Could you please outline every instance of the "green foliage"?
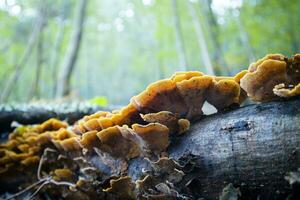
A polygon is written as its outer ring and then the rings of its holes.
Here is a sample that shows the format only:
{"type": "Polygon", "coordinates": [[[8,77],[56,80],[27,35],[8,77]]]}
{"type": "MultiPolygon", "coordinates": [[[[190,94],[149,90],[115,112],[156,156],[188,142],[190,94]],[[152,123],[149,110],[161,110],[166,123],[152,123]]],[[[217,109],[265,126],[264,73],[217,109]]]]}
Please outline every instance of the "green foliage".
{"type": "Polygon", "coordinates": [[[95,105],[102,106],[104,107],[108,105],[108,101],[107,97],[103,96],[98,96],[96,97],[95,97],[89,100],[88,102],[95,105]]]}
{"type": "MultiPolygon", "coordinates": [[[[176,48],[176,40],[173,21],[174,15],[171,4],[171,0],[109,0],[97,1],[89,1],[82,41],[72,80],[72,96],[78,99],[91,99],[97,104],[108,104],[106,98],[110,100],[110,104],[127,104],[131,96],[137,94],[153,81],[167,77],[180,69],[178,65],[179,52],[176,48]]],[[[298,32],[300,25],[300,17],[298,13],[300,1],[296,0],[285,1],[269,0],[243,0],[241,6],[235,6],[234,1],[229,6],[213,0],[212,10],[217,22],[218,33],[214,39],[211,32],[216,30],[209,20],[205,6],[208,1],[204,0],[192,0],[192,5],[196,10],[198,19],[203,29],[212,62],[217,73],[221,75],[227,75],[224,66],[220,66],[216,57],[216,49],[213,45],[213,40],[218,40],[226,63],[232,74],[248,67],[249,63],[269,53],[282,53],[290,55],[300,51],[300,36],[298,32]],[[249,50],[241,38],[244,33],[248,38],[249,46],[255,58],[251,58],[249,50]]],[[[40,5],[45,4],[47,8],[47,18],[43,32],[43,60],[40,87],[41,99],[52,99],[57,78],[69,45],[70,36],[74,26],[74,12],[77,0],[10,0],[15,4],[0,3],[0,91],[4,88],[8,80],[25,51],[29,38],[37,19],[37,13],[40,5]]],[[[182,33],[189,65],[186,69],[205,71],[193,21],[187,5],[187,1],[177,0],[180,20],[182,27],[182,33]]],[[[34,82],[34,77],[37,64],[37,47],[35,46],[31,56],[25,66],[22,66],[21,74],[9,100],[21,102],[28,101],[29,88],[34,82]]]]}

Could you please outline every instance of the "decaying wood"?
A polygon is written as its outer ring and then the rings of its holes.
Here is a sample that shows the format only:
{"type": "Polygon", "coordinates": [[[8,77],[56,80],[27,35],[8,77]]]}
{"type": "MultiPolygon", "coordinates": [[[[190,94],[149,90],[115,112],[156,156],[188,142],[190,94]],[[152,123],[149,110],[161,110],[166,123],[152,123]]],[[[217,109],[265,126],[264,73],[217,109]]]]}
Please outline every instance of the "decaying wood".
{"type": "Polygon", "coordinates": [[[197,163],[197,168],[189,175],[188,182],[192,178],[194,183],[189,187],[194,187],[195,195],[199,194],[199,197],[212,198],[218,197],[221,191],[228,183],[232,183],[240,188],[241,192],[246,192],[249,198],[261,196],[261,199],[273,199],[276,197],[281,198],[285,196],[290,187],[284,177],[289,171],[293,171],[300,167],[300,98],[282,102],[275,102],[253,105],[222,113],[215,114],[199,121],[192,126],[189,133],[173,142],[169,150],[170,156],[180,160],[190,157],[197,163]]]}
{"type": "MultiPolygon", "coordinates": [[[[193,195],[194,198],[215,199],[220,196],[224,187],[231,183],[238,188],[242,195],[242,199],[283,199],[292,193],[289,183],[285,180],[285,176],[291,171],[296,171],[300,166],[300,98],[294,100],[251,105],[212,115],[193,123],[189,132],[182,137],[174,138],[168,150],[170,156],[182,164],[189,162],[191,166],[182,183],[182,193],[187,192],[193,195]]],[[[135,178],[139,176],[141,172],[139,169],[148,167],[146,162],[140,159],[132,161],[129,167],[129,174],[135,178]]]]}
{"type": "Polygon", "coordinates": [[[94,106],[89,104],[81,103],[75,103],[67,104],[69,103],[55,104],[47,104],[43,103],[41,104],[37,104],[29,105],[31,104],[21,105],[23,104],[15,105],[0,105],[0,132],[6,132],[11,130],[11,123],[14,121],[24,125],[29,124],[36,124],[41,123],[45,121],[50,118],[56,118],[61,120],[65,120],[71,124],[81,118],[85,115],[91,114],[100,110],[108,110],[98,106],[94,106]]]}

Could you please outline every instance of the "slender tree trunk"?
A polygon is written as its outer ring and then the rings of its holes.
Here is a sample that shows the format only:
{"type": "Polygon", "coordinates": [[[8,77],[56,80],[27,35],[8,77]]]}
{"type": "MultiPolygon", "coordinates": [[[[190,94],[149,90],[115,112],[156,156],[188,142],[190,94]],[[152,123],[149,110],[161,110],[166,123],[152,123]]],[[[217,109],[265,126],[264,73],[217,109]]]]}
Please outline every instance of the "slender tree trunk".
{"type": "Polygon", "coordinates": [[[52,81],[53,85],[52,90],[52,97],[54,98],[56,94],[58,78],[57,79],[58,74],[58,72],[57,74],[58,69],[57,65],[59,64],[61,49],[62,42],[64,35],[65,30],[65,26],[64,22],[61,22],[59,27],[57,28],[59,29],[57,33],[53,49],[52,60],[51,58],[52,75],[52,81]]]}
{"type": "Polygon", "coordinates": [[[241,40],[247,54],[247,56],[249,63],[251,63],[255,61],[255,57],[253,49],[250,43],[249,36],[244,27],[244,23],[243,25],[240,14],[240,10],[238,10],[238,16],[236,17],[238,29],[239,29],[241,40]]]}
{"type": "Polygon", "coordinates": [[[35,79],[32,84],[32,86],[29,93],[28,100],[30,100],[33,98],[39,98],[40,96],[40,79],[42,70],[42,66],[44,61],[43,48],[43,32],[44,26],[42,26],[40,30],[36,54],[37,52],[37,63],[36,70],[35,79]]]}
{"type": "Polygon", "coordinates": [[[22,70],[25,66],[27,62],[32,54],[32,53],[37,41],[38,41],[38,36],[42,27],[44,23],[44,21],[43,16],[39,16],[37,19],[35,26],[29,38],[27,45],[23,54],[18,64],[16,65],[14,70],[2,92],[0,98],[0,102],[6,102],[10,96],[14,88],[17,84],[19,77],[21,76],[22,70]]]}
{"type": "Polygon", "coordinates": [[[227,63],[226,62],[224,58],[224,53],[222,49],[222,45],[220,43],[219,37],[218,37],[220,33],[219,25],[217,23],[216,17],[211,7],[212,5],[212,0],[199,0],[200,9],[201,8],[204,10],[205,18],[207,22],[207,27],[211,37],[209,38],[211,39],[214,51],[214,57],[213,57],[216,61],[218,65],[219,66],[223,69],[225,70],[220,72],[225,72],[227,76],[228,75],[231,75],[231,73],[227,63]]]}
{"type": "Polygon", "coordinates": [[[62,66],[61,76],[57,85],[56,97],[62,97],[68,95],[70,92],[71,77],[73,73],[76,62],[77,59],[83,32],[83,26],[85,18],[86,12],[87,0],[82,0],[78,1],[78,7],[76,12],[75,21],[75,26],[73,30],[72,37],[70,41],[69,48],[62,66]]]}
{"type": "Polygon", "coordinates": [[[201,26],[201,23],[196,13],[195,9],[190,1],[188,1],[188,8],[192,18],[195,29],[197,36],[198,46],[199,44],[200,50],[200,55],[202,59],[204,65],[208,74],[211,75],[215,75],[215,72],[210,58],[208,49],[206,41],[203,30],[201,26]]]}
{"type": "Polygon", "coordinates": [[[186,53],[182,32],[180,20],[180,16],[177,3],[177,0],[172,0],[173,16],[175,31],[176,39],[176,43],[178,52],[179,60],[180,70],[185,71],[188,65],[186,53]]]}

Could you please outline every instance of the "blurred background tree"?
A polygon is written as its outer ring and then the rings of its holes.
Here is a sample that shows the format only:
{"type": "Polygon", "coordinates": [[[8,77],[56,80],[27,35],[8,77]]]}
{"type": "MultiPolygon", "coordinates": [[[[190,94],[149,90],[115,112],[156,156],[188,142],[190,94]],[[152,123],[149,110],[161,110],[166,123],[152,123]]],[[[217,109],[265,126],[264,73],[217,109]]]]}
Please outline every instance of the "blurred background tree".
{"type": "Polygon", "coordinates": [[[156,80],[167,77],[179,70],[198,70],[209,74],[224,75],[232,75],[242,69],[246,69],[250,63],[268,53],[280,53],[291,55],[300,51],[300,17],[299,13],[300,1],[296,0],[283,1],[277,0],[97,0],[0,0],[0,99],[1,103],[35,101],[40,99],[49,101],[64,97],[64,101],[85,100],[102,104],[119,105],[128,103],[130,97],[139,93],[150,83],[156,80]]]}

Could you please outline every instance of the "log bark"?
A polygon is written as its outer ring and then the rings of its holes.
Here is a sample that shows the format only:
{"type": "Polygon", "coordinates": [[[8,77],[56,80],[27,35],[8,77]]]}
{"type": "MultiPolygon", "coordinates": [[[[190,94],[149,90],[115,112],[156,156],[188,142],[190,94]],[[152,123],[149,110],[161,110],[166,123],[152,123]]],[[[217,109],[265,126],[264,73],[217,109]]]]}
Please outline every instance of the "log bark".
{"type": "Polygon", "coordinates": [[[23,104],[15,105],[0,105],[0,133],[11,131],[12,129],[11,125],[13,121],[26,125],[27,124],[36,124],[41,123],[51,118],[56,118],[62,120],[66,120],[70,125],[84,116],[94,113],[100,110],[110,110],[110,109],[83,103],[63,103],[61,104],[35,104],[31,105],[29,104],[21,105],[23,104]]]}
{"type": "Polygon", "coordinates": [[[243,198],[243,193],[247,195],[246,199],[252,199],[260,197],[260,199],[281,199],[286,196],[289,191],[290,187],[284,177],[289,171],[293,171],[300,167],[300,98],[288,101],[276,102],[262,104],[252,105],[222,113],[218,113],[203,119],[192,125],[190,132],[184,136],[176,139],[170,147],[169,152],[171,157],[173,157],[177,160],[181,160],[191,156],[196,160],[197,165],[197,169],[188,176],[194,178],[195,195],[207,199],[213,199],[218,197],[223,189],[228,183],[232,183],[236,186],[240,188],[243,198]]]}
{"type": "MultiPolygon", "coordinates": [[[[300,166],[300,98],[287,101],[275,102],[251,105],[224,112],[211,115],[193,123],[189,132],[182,137],[173,138],[168,150],[169,156],[182,164],[190,160],[194,166],[189,169],[179,187],[182,194],[186,193],[194,199],[218,199],[222,193],[222,190],[231,183],[234,187],[238,188],[241,193],[241,199],[285,199],[290,195],[295,195],[296,190],[291,187],[285,177],[289,172],[297,170],[300,166]]],[[[129,175],[136,179],[142,175],[141,168],[147,169],[149,166],[145,160],[139,158],[132,160],[129,166],[129,175]]],[[[300,195],[296,192],[297,198],[300,195]]]]}

